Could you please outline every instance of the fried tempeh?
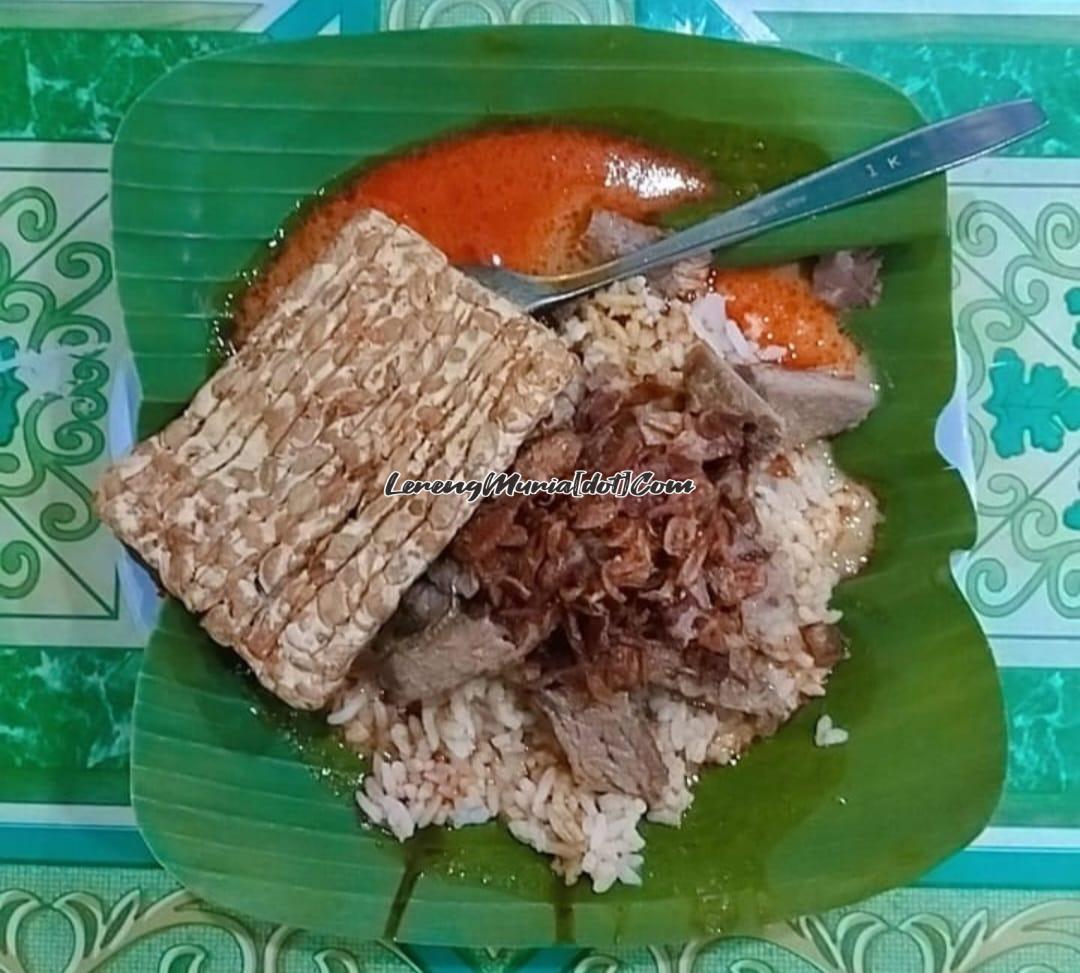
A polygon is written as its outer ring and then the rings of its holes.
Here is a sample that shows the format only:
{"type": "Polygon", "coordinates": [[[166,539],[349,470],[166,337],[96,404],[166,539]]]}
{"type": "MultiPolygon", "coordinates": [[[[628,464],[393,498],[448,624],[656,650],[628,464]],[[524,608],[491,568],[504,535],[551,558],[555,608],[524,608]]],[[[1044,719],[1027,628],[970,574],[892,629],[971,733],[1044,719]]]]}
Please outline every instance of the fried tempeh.
{"type": "Polygon", "coordinates": [[[254,325],[243,348],[200,390],[184,414],[107,472],[97,490],[101,518],[159,574],[165,587],[196,613],[214,639],[237,650],[267,687],[293,706],[313,709],[325,704],[408,587],[433,561],[473,511],[462,495],[384,497],[383,487],[391,470],[411,478],[476,478],[508,468],[524,438],[546,414],[577,368],[574,357],[544,327],[448,265],[444,256],[416,234],[371,209],[355,217],[306,273],[285,288],[276,306],[254,325]]]}

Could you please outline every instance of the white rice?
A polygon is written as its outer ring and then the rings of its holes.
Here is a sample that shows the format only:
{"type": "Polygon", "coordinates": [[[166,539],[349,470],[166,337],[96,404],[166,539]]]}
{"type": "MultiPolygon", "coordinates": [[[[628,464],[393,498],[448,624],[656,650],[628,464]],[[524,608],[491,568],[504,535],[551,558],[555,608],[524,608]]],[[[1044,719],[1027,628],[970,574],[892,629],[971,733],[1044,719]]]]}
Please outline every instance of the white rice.
{"type": "Polygon", "coordinates": [[[572,314],[559,323],[559,333],[581,357],[586,371],[595,371],[603,365],[614,365],[637,380],[653,376],[672,384],[678,384],[687,352],[696,341],[690,314],[691,306],[684,301],[664,298],[649,289],[644,277],[636,277],[616,284],[579,303],[572,314]]]}
{"type": "Polygon", "coordinates": [[[722,357],[737,364],[780,361],[786,353],[780,346],[762,346],[745,335],[726,313],[726,298],[720,293],[710,293],[691,301],[662,297],[650,289],[644,277],[636,277],[618,283],[579,303],[573,313],[559,321],[559,332],[580,355],[587,370],[593,371],[603,364],[614,365],[634,378],[654,377],[671,384],[679,383],[687,352],[700,340],[722,357]]]}
{"type": "Polygon", "coordinates": [[[779,346],[761,346],[751,338],[744,335],[742,331],[729,317],[726,310],[727,298],[720,293],[709,293],[697,299],[690,307],[689,318],[695,335],[708,345],[716,354],[736,364],[751,364],[768,361],[773,362],[781,361],[785,355],[785,349],[779,346]]]}
{"type": "Polygon", "coordinates": [[[815,745],[819,747],[828,747],[841,745],[847,742],[849,738],[848,731],[835,725],[831,717],[826,714],[821,716],[815,725],[814,738],[815,745]]]}
{"type": "MultiPolygon", "coordinates": [[[[651,806],[633,795],[594,792],[576,783],[546,723],[514,688],[499,678],[479,678],[460,687],[446,699],[425,701],[413,716],[385,701],[371,684],[357,681],[339,696],[328,718],[358,751],[371,756],[371,768],[355,796],[366,818],[404,840],[428,825],[462,827],[499,819],[518,840],[553,858],[552,867],[570,885],[586,874],[598,893],[617,883],[640,885],[643,860],[642,819],[677,827],[692,801],[690,783],[702,766],[729,764],[753,742],[762,725],[753,715],[729,709],[709,709],[668,691],[654,688],[643,694],[652,732],[669,773],[662,796],[651,806]]],[[[776,641],[766,656],[753,659],[771,693],[788,701],[787,717],[803,697],[823,694],[827,670],[818,667],[797,636],[801,625],[837,622],[841,614],[828,606],[833,586],[865,563],[877,514],[872,495],[835,468],[826,442],[794,449],[752,476],[751,489],[766,546],[775,552],[769,568],[782,573],[787,599],[744,609],[776,641]]],[[[582,356],[587,371],[613,365],[635,377],[679,381],[688,349],[700,339],[733,359],[768,359],[775,353],[746,340],[709,296],[693,305],[659,297],[639,278],[615,285],[582,302],[559,324],[562,335],[582,356]]],[[[815,736],[820,746],[844,742],[847,733],[828,721],[815,736]]]]}
{"type": "Polygon", "coordinates": [[[849,478],[834,465],[828,442],[820,441],[788,450],[782,457],[791,470],[781,475],[768,471],[784,463],[756,471],[750,484],[765,546],[790,562],[800,626],[820,622],[835,624],[842,614],[828,607],[833,588],[843,578],[857,573],[866,563],[878,517],[876,503],[871,492],[849,478]]]}

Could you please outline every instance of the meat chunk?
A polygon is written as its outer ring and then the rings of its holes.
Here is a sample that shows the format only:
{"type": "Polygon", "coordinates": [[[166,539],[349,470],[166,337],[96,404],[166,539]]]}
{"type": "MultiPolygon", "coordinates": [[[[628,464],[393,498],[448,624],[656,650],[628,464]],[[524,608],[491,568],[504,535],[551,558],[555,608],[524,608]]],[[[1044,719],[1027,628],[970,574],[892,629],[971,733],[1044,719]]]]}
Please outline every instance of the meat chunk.
{"type": "Polygon", "coordinates": [[[838,310],[873,306],[880,299],[882,288],[880,274],[882,259],[876,251],[867,249],[839,251],[820,257],[813,268],[812,283],[814,291],[819,298],[838,310]]]}
{"type": "Polygon", "coordinates": [[[443,591],[428,579],[426,575],[414,583],[404,595],[391,622],[400,622],[403,630],[410,632],[418,631],[437,622],[449,613],[453,604],[453,595],[443,591]]]}
{"type": "Polygon", "coordinates": [[[463,495],[383,495],[391,472],[404,479],[481,478],[492,470],[504,470],[578,367],[572,355],[548,330],[450,266],[444,255],[412,231],[372,209],[354,216],[313,265],[285,288],[277,305],[253,326],[243,346],[199,391],[183,415],[106,473],[96,495],[98,514],[159,575],[165,587],[195,613],[214,640],[235,649],[267,687],[296,708],[319,708],[342,686],[351,665],[395,610],[401,597],[474,511],[463,495]]]}
{"type": "Polygon", "coordinates": [[[667,779],[667,771],[655,740],[648,731],[644,715],[626,694],[617,694],[605,701],[594,700],[584,689],[573,686],[557,686],[535,692],[535,700],[550,722],[556,738],[565,753],[575,778],[579,783],[599,792],[618,792],[636,795],[651,803],[659,800],[667,779]]]}
{"type": "Polygon", "coordinates": [[[822,623],[816,623],[803,627],[801,632],[804,644],[818,665],[824,667],[831,667],[844,658],[846,654],[844,643],[839,629],[834,625],[822,623]]]}
{"type": "MultiPolygon", "coordinates": [[[[643,224],[606,210],[594,210],[582,238],[583,257],[591,264],[606,263],[642,248],[668,235],[662,228],[643,224]]],[[[649,274],[650,281],[665,297],[678,297],[706,290],[710,269],[710,260],[707,256],[682,260],[649,274]]]]}
{"type": "Polygon", "coordinates": [[[598,209],[593,211],[582,237],[582,245],[587,256],[597,263],[610,261],[640,249],[663,238],[666,234],[662,228],[641,223],[607,210],[598,209]]]}
{"type": "Polygon", "coordinates": [[[768,455],[778,446],[786,431],[784,418],[757,389],[732,366],[705,347],[695,347],[688,355],[684,371],[687,392],[693,407],[699,411],[715,409],[738,418],[752,430],[747,442],[755,458],[768,455]]]}
{"type": "Polygon", "coordinates": [[[776,366],[753,365],[744,370],[756,390],[783,419],[786,439],[791,442],[806,442],[817,438],[833,436],[862,423],[876,403],[876,393],[871,383],[858,379],[839,378],[822,372],[791,370],[776,366]]]}
{"type": "Polygon", "coordinates": [[[445,554],[429,567],[425,578],[441,592],[447,595],[468,598],[474,597],[478,590],[478,582],[474,574],[450,556],[445,554]]]}
{"type": "Polygon", "coordinates": [[[690,699],[704,701],[715,705],[721,689],[730,672],[727,653],[710,651],[698,648],[682,649],[673,644],[657,642],[649,645],[643,654],[646,677],[649,684],[662,687],[690,699]]]}
{"type": "Polygon", "coordinates": [[[478,592],[478,581],[474,575],[448,556],[444,555],[434,562],[422,576],[405,592],[395,612],[378,633],[377,640],[384,645],[390,640],[413,635],[443,619],[455,606],[458,598],[471,598],[478,592]]]}
{"type": "Polygon", "coordinates": [[[438,697],[451,691],[474,677],[496,672],[521,659],[524,653],[511,639],[505,629],[486,617],[476,618],[454,612],[416,635],[393,641],[386,646],[387,655],[379,670],[379,680],[393,701],[402,704],[438,697]]]}

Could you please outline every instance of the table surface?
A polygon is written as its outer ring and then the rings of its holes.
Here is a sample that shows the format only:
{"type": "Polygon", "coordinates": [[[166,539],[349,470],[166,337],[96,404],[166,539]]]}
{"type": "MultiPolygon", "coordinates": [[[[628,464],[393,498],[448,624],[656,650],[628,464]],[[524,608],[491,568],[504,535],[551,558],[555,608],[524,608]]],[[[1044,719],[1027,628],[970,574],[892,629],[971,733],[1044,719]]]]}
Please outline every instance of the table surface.
{"type": "Polygon", "coordinates": [[[1080,149],[1080,45],[1080,5],[1065,0],[382,0],[0,0],[0,973],[143,970],[198,973],[201,955],[219,970],[428,970],[495,973],[529,967],[544,971],[689,970],[959,973],[1080,969],[1080,149]],[[982,621],[1000,670],[1007,705],[1009,760],[1005,794],[988,828],[974,843],[916,884],[843,910],[770,928],[757,937],[611,954],[414,949],[338,941],[231,916],[197,902],[156,867],[134,829],[126,799],[131,703],[146,626],[146,606],[122,595],[122,552],[89,511],[89,483],[131,441],[124,408],[130,364],[110,253],[109,170],[112,139],[126,107],[153,81],[184,60],[242,44],[331,33],[488,23],[568,22],[638,25],[797,48],[873,72],[905,90],[931,118],[1022,95],[1037,96],[1052,119],[1047,130],[1002,155],[958,169],[950,178],[955,324],[963,369],[957,422],[941,426],[947,452],[963,470],[978,504],[979,532],[973,551],[956,555],[953,574],[982,621]]]}

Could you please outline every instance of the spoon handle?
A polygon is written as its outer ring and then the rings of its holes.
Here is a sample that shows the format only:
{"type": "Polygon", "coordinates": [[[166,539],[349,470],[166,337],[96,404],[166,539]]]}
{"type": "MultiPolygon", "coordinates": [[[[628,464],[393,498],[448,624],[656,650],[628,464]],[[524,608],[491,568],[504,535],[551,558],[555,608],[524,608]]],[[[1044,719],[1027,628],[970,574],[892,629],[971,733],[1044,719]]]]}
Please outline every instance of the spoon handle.
{"type": "Polygon", "coordinates": [[[558,287],[560,299],[582,293],[602,285],[744,240],[758,233],[892,190],[953,166],[1021,138],[1044,125],[1047,117],[1033,100],[1019,100],[981,109],[915,130],[848,157],[611,262],[551,282],[558,287]]]}

